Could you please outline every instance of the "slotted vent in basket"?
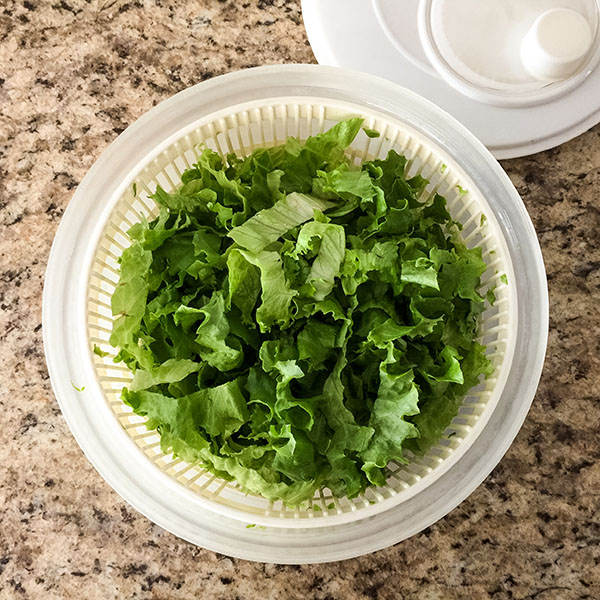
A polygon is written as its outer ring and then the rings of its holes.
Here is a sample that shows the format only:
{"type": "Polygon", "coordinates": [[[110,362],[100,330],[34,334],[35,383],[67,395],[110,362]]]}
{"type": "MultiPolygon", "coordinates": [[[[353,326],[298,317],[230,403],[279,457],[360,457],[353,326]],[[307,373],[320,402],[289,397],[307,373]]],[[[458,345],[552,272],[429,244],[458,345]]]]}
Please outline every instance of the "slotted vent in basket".
{"type": "Polygon", "coordinates": [[[93,355],[93,362],[105,399],[126,432],[157,467],[197,494],[212,510],[239,519],[259,524],[287,526],[315,526],[352,521],[383,511],[411,496],[438,477],[453,464],[478,435],[500,395],[506,376],[505,360],[512,352],[512,334],[516,329],[510,260],[499,227],[486,207],[486,201],[449,157],[442,155],[435,145],[404,124],[349,104],[303,99],[297,102],[292,99],[281,99],[242,106],[203,119],[163,144],[127,185],[113,207],[95,251],[88,283],[87,322],[90,350],[96,343],[103,351],[114,352],[108,343],[112,325],[110,299],[119,277],[118,258],[129,243],[126,231],[143,217],[151,219],[158,213],[157,206],[149,196],[159,184],[169,192],[177,186],[181,173],[196,161],[198,145],[203,144],[224,155],[230,152],[245,156],[258,147],[283,143],[290,135],[302,139],[327,129],[341,119],[350,116],[364,116],[365,126],[380,131],[381,137],[370,139],[362,131],[349,152],[356,162],[386,155],[391,147],[407,157],[409,176],[419,174],[430,181],[424,194],[440,193],[446,197],[452,217],[463,224],[462,236],[468,246],[481,245],[488,268],[483,277],[483,294],[491,287],[495,290],[496,300],[493,306],[488,305],[481,319],[480,342],[486,345],[495,369],[493,376],[470,392],[442,440],[423,457],[412,457],[408,465],[390,463],[386,487],[370,489],[356,499],[335,498],[326,490],[317,494],[310,503],[293,508],[242,492],[235,483],[219,479],[198,466],[161,453],[159,433],[145,429],[144,421],[120,400],[121,389],[131,381],[132,375],[124,365],[114,364],[111,358],[93,355]]]}

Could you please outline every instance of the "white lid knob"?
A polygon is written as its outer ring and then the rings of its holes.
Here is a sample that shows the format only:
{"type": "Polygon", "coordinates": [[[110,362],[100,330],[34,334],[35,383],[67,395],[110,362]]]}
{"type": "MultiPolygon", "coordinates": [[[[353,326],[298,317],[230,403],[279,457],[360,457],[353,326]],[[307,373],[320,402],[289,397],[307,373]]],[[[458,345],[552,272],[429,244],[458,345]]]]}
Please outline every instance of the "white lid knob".
{"type": "Polygon", "coordinates": [[[556,8],[543,13],[538,17],[524,37],[521,47],[521,59],[526,70],[537,79],[550,82],[563,80],[575,73],[590,49],[592,42],[592,32],[587,20],[579,13],[570,9],[562,8],[556,8]]]}

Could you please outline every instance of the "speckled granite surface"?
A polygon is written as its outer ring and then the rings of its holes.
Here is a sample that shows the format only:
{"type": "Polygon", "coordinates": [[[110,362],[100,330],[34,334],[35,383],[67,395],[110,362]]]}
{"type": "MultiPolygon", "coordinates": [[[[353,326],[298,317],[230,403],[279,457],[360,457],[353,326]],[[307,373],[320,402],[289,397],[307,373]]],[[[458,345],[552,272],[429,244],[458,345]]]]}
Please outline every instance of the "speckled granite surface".
{"type": "Polygon", "coordinates": [[[86,461],[67,428],[51,392],[42,352],[40,308],[44,268],[57,224],[78,182],[111,140],[152,105],[191,84],[234,69],[272,62],[314,62],[302,25],[299,2],[283,0],[222,1],[212,0],[0,0],[0,598],[68,598],[277,599],[282,598],[339,599],[569,599],[600,598],[600,218],[600,131],[598,127],[556,150],[503,164],[525,200],[541,240],[549,277],[551,309],[550,343],[543,378],[531,412],[513,447],[485,483],[450,515],[418,536],[385,551],[339,564],[293,567],[254,564],[219,556],[183,542],[149,522],[124,503],[86,461]]]}

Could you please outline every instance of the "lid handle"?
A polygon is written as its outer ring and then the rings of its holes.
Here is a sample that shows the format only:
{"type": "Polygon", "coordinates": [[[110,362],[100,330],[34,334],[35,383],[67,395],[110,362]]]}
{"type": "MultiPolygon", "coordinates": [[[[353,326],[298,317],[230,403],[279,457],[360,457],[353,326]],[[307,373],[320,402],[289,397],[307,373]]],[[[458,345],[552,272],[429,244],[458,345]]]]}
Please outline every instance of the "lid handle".
{"type": "Polygon", "coordinates": [[[555,8],[542,13],[535,21],[523,39],[521,47],[521,58],[523,65],[530,75],[541,81],[554,82],[563,80],[574,74],[581,65],[589,51],[592,44],[592,34],[590,26],[586,19],[578,12],[565,8],[555,8]]]}

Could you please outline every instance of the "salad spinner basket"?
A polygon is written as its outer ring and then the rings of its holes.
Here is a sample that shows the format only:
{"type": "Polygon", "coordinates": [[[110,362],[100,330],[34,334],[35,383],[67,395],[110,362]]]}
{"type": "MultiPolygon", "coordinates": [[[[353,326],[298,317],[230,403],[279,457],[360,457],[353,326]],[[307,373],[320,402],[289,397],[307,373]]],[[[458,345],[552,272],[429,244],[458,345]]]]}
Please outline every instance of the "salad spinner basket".
{"type": "Polygon", "coordinates": [[[546,345],[548,310],[544,268],[535,233],[521,200],[505,173],[482,145],[451,117],[415,94],[377,78],[333,68],[299,65],[263,67],[223,76],[181,92],[144,115],[111,145],[81,183],[63,218],[51,252],[44,293],[44,343],[54,391],[74,435],[93,465],[128,502],[161,526],[190,541],[222,553],[255,560],[284,563],[317,562],[351,557],[395,543],[433,523],[467,496],[495,466],[515,436],[530,406],[540,375],[546,345]],[[152,219],[159,210],[150,196],[158,184],[168,191],[177,187],[182,172],[193,165],[202,144],[220,153],[246,155],[259,147],[281,144],[291,135],[303,140],[350,116],[364,117],[364,126],[381,132],[379,139],[360,133],[348,152],[355,163],[384,156],[390,148],[408,157],[408,175],[421,175],[430,181],[423,195],[438,193],[446,197],[451,215],[463,225],[462,236],[467,246],[481,246],[487,269],[482,279],[484,292],[493,288],[497,300],[481,314],[480,336],[494,367],[494,374],[469,393],[441,441],[422,457],[411,457],[408,464],[390,463],[386,486],[369,489],[357,498],[335,498],[325,489],[300,506],[292,507],[243,492],[235,482],[223,481],[200,467],[161,452],[159,434],[146,430],[145,421],[120,400],[121,389],[133,379],[127,367],[92,353],[93,345],[114,353],[108,342],[112,326],[110,300],[119,278],[118,258],[129,243],[126,231],[143,218],[152,219]]]}

